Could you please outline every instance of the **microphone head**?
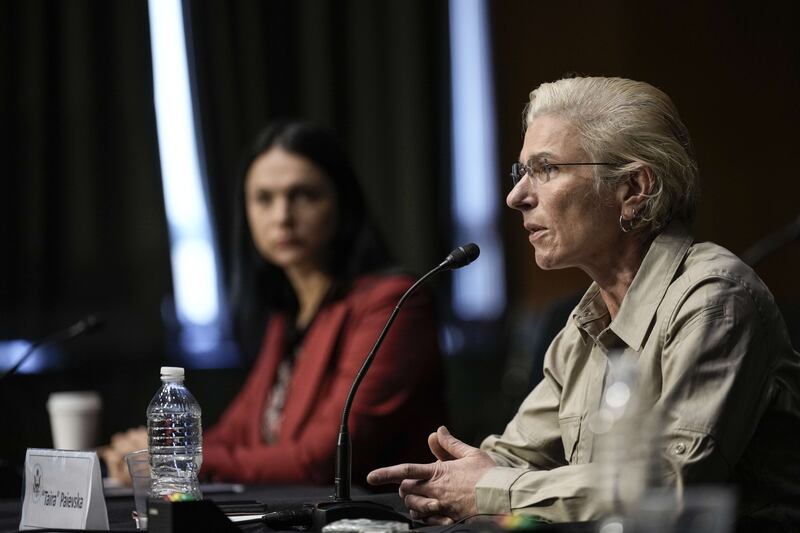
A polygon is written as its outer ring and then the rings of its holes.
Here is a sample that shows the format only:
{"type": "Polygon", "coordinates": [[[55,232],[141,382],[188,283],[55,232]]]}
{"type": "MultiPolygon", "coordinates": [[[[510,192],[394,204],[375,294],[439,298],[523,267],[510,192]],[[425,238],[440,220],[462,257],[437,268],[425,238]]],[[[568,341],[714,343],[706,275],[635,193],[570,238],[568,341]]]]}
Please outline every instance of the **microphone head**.
{"type": "Polygon", "coordinates": [[[105,320],[102,316],[98,316],[94,314],[91,314],[86,317],[75,324],[69,327],[66,331],[67,336],[70,337],[87,334],[91,334],[102,328],[105,324],[105,320]]]}
{"type": "Polygon", "coordinates": [[[106,322],[105,318],[103,316],[99,316],[95,314],[90,314],[82,321],[85,325],[85,333],[93,333],[105,326],[106,322]]]}
{"type": "Polygon", "coordinates": [[[463,267],[469,264],[479,257],[480,251],[479,247],[474,243],[469,243],[453,250],[447,257],[444,262],[446,268],[455,269],[463,267]]]}

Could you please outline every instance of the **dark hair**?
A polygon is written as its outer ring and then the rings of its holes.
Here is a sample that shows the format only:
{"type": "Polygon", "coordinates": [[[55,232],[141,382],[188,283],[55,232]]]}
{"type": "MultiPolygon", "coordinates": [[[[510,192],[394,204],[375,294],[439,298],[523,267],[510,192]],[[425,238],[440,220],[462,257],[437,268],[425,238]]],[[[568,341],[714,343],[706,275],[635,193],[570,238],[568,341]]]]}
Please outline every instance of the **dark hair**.
{"type": "Polygon", "coordinates": [[[273,123],[259,133],[243,157],[236,186],[233,232],[233,255],[230,288],[232,316],[235,334],[246,357],[252,357],[257,351],[267,316],[270,312],[281,311],[293,314],[297,309],[296,295],[282,269],[264,260],[255,247],[246,217],[244,185],[248,171],[255,159],[275,147],[305,158],[324,172],[334,186],[338,205],[338,224],[331,242],[324,270],[334,278],[334,285],[328,296],[328,301],[342,296],[354,279],[360,275],[386,268],[392,263],[391,255],[369,213],[352,165],[334,132],[327,128],[303,121],[284,121],[273,123]]]}

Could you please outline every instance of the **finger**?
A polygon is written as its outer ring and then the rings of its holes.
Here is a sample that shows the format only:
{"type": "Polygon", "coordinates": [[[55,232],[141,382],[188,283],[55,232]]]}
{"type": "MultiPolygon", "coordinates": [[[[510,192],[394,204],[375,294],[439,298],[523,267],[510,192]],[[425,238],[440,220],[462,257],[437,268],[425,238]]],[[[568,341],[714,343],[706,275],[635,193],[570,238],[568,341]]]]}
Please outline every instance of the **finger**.
{"type": "Polygon", "coordinates": [[[430,490],[426,480],[404,479],[400,484],[398,491],[400,496],[404,498],[409,494],[416,494],[424,496],[430,496],[430,490]]]}
{"type": "Polygon", "coordinates": [[[443,448],[440,443],[438,437],[438,433],[434,432],[428,436],[428,443],[430,450],[435,457],[439,460],[444,461],[456,459],[452,455],[443,448]]]}
{"type": "Polygon", "coordinates": [[[479,449],[468,445],[451,435],[448,429],[444,426],[440,426],[437,431],[438,440],[444,450],[455,458],[461,458],[479,449]]]}
{"type": "Polygon", "coordinates": [[[398,489],[398,493],[402,499],[407,495],[415,492],[416,487],[419,480],[409,480],[405,479],[400,482],[398,489]]]}
{"type": "Polygon", "coordinates": [[[393,483],[399,483],[405,479],[428,479],[433,475],[434,469],[433,464],[423,464],[408,463],[376,469],[369,473],[367,477],[367,482],[372,485],[379,485],[393,483]]]}
{"type": "Polygon", "coordinates": [[[134,432],[133,435],[134,440],[137,447],[136,449],[141,449],[147,447],[148,441],[147,429],[143,426],[139,426],[131,430],[134,432]]]}
{"type": "Polygon", "coordinates": [[[121,449],[124,445],[125,439],[124,433],[114,433],[111,438],[111,447],[121,449]]]}
{"type": "Polygon", "coordinates": [[[418,516],[423,517],[433,515],[441,514],[442,510],[440,502],[438,500],[413,494],[409,494],[403,499],[406,506],[410,511],[414,511],[418,516]]]}
{"type": "Polygon", "coordinates": [[[445,516],[439,515],[433,515],[424,518],[424,522],[431,525],[445,526],[450,525],[454,523],[453,519],[445,516]]]}

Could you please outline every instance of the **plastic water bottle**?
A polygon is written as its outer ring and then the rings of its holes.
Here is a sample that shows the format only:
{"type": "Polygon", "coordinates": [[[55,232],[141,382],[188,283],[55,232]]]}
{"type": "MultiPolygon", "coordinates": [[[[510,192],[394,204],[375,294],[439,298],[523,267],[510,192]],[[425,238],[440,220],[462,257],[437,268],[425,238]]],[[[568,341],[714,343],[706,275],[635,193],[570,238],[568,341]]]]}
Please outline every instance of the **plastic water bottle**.
{"type": "MultiPolygon", "coordinates": [[[[607,516],[599,525],[599,533],[625,531],[623,532],[663,531],[655,527],[658,516],[653,516],[649,527],[642,528],[642,519],[647,506],[652,502],[661,501],[670,496],[663,486],[663,466],[661,457],[663,424],[661,409],[645,403],[641,392],[638,388],[638,369],[635,358],[626,354],[612,353],[609,357],[609,371],[607,375],[601,404],[592,421],[591,428],[595,435],[596,478],[597,497],[606,510],[607,516]]],[[[669,502],[674,506],[674,499],[669,502]]]]}
{"type": "Polygon", "coordinates": [[[151,401],[147,409],[148,448],[150,457],[151,475],[151,497],[158,498],[180,494],[187,499],[202,499],[199,488],[198,475],[202,461],[202,439],[201,410],[197,401],[184,385],[184,369],[179,367],[161,367],[161,386],[151,401]]]}

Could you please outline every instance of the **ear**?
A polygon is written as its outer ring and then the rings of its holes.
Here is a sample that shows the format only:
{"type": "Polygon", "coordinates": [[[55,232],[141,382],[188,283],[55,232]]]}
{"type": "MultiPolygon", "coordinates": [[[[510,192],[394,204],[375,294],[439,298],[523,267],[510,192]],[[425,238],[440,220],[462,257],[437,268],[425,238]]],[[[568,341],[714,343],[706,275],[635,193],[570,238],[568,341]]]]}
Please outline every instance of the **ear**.
{"type": "Polygon", "coordinates": [[[620,185],[617,192],[623,218],[628,219],[634,219],[636,213],[640,213],[655,186],[655,182],[652,171],[649,167],[643,166],[637,170],[630,173],[628,179],[620,185]]]}

